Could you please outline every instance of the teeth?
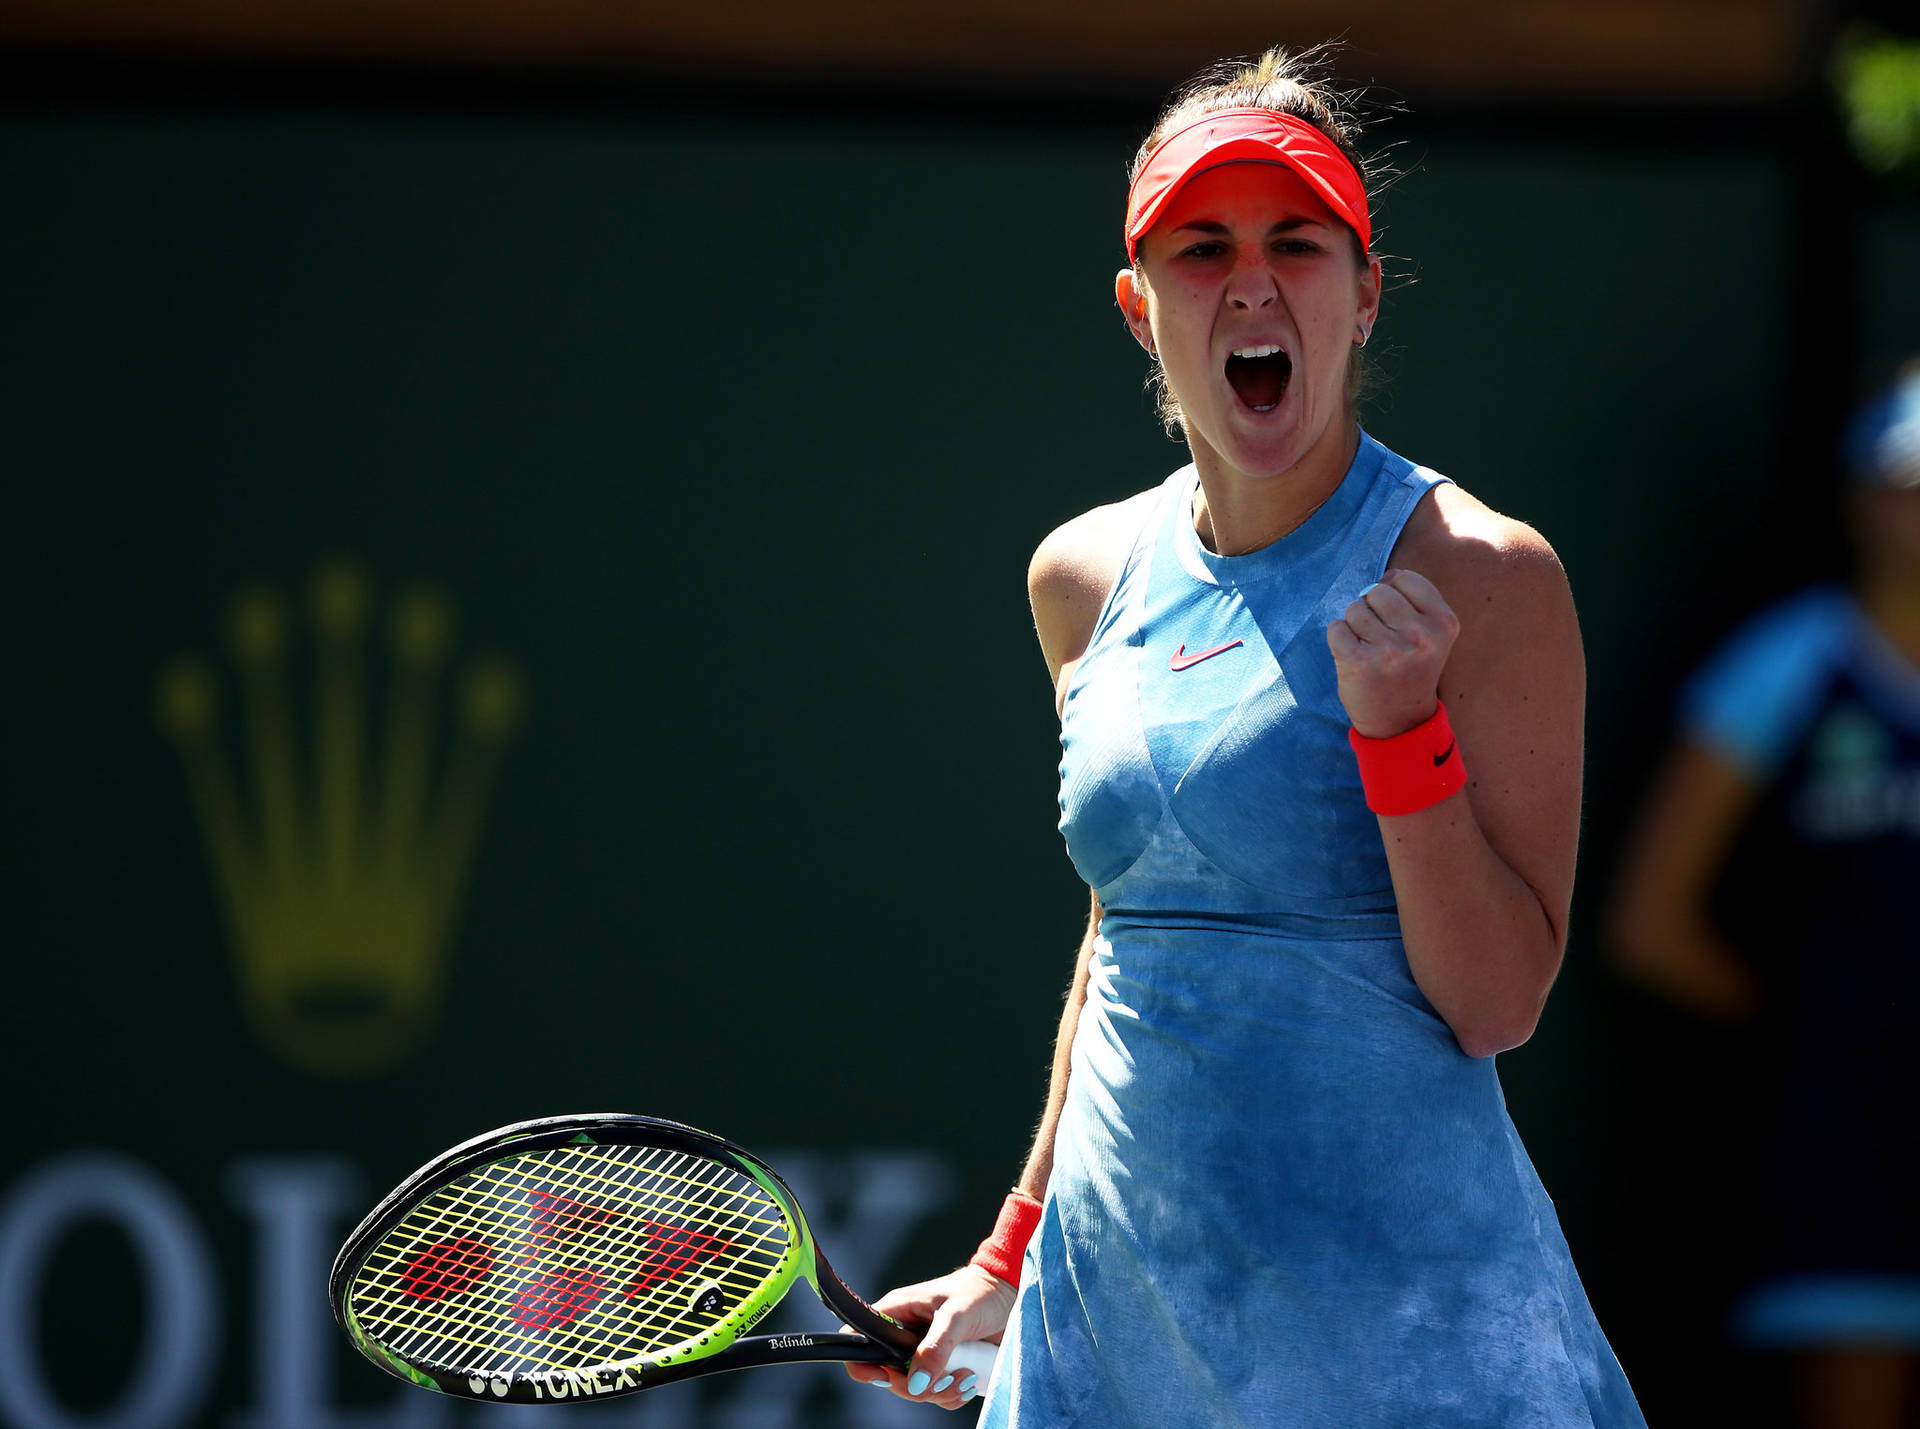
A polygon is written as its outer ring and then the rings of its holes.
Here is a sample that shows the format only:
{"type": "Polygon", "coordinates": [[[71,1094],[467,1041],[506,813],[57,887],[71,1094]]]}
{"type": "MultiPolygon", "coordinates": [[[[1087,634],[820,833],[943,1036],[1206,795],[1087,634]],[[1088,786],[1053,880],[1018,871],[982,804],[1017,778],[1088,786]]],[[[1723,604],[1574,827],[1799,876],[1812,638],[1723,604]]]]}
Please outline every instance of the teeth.
{"type": "Polygon", "coordinates": [[[1234,350],[1231,355],[1235,357],[1246,359],[1266,357],[1282,353],[1282,348],[1276,344],[1266,344],[1234,350]]]}

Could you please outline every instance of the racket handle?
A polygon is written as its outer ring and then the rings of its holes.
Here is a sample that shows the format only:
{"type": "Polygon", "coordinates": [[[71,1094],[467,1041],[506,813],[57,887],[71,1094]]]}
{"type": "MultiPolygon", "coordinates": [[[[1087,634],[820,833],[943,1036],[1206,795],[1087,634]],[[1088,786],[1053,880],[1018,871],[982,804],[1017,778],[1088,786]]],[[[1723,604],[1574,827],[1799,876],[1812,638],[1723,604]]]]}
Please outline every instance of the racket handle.
{"type": "Polygon", "coordinates": [[[980,1375],[983,1390],[985,1383],[990,1377],[997,1358],[998,1346],[984,1341],[969,1341],[957,1346],[950,1355],[947,1362],[949,1372],[958,1373],[964,1370],[980,1375]]]}

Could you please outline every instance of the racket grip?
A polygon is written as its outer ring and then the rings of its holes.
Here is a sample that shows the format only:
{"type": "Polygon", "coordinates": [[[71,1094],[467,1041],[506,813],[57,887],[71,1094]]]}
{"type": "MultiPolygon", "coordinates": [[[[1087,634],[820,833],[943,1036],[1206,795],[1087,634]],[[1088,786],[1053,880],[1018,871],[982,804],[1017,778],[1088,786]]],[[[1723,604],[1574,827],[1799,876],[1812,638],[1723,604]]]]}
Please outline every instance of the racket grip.
{"type": "Polygon", "coordinates": [[[955,1348],[948,1357],[947,1365],[948,1371],[956,1374],[964,1370],[980,1375],[983,1390],[986,1382],[990,1377],[997,1358],[998,1346],[984,1341],[975,1340],[963,1343],[955,1348]]]}

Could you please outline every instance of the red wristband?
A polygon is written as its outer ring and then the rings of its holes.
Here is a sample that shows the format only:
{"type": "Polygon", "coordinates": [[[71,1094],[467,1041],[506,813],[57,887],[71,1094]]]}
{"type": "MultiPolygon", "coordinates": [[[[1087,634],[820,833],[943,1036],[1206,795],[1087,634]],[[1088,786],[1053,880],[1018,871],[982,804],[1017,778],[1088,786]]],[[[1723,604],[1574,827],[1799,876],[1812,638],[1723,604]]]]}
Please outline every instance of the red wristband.
{"type": "Polygon", "coordinates": [[[1020,1278],[1020,1265],[1025,1249],[1042,1215],[1042,1202],[1016,1187],[1006,1197],[992,1233],[981,1243],[968,1264],[983,1268],[1009,1284],[1017,1286],[1020,1278]]]}
{"type": "Polygon", "coordinates": [[[1372,739],[1350,729],[1348,738],[1359,762],[1361,780],[1368,808],[1378,815],[1404,815],[1424,810],[1465,787],[1467,774],[1443,703],[1438,703],[1434,714],[1420,725],[1390,738],[1372,739]]]}

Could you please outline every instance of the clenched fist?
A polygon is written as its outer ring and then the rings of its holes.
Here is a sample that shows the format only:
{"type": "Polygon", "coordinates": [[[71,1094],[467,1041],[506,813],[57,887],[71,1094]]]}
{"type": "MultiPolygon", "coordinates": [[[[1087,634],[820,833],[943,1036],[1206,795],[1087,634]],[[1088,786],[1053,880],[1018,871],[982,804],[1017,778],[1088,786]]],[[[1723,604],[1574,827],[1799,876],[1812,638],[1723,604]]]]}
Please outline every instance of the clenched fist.
{"type": "Polygon", "coordinates": [[[1356,732],[1367,738],[1389,738],[1411,729],[1433,715],[1438,701],[1438,681],[1460,629],[1458,617],[1430,581],[1413,571],[1393,569],[1365,591],[1327,629],[1327,640],[1337,668],[1339,696],[1356,732]]]}

